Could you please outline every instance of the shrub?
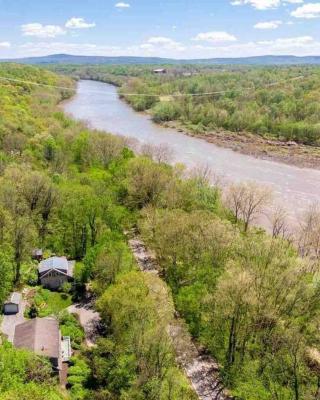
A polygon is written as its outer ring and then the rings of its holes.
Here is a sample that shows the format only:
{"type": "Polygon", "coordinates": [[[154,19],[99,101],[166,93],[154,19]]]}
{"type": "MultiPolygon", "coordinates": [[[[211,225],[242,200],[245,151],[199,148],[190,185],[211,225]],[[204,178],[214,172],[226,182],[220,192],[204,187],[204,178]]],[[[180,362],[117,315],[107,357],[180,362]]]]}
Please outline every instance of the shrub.
{"type": "Polygon", "coordinates": [[[158,103],[153,109],[153,120],[158,123],[160,122],[171,121],[177,119],[179,116],[179,111],[176,105],[172,102],[161,102],[163,103],[158,103]]]}

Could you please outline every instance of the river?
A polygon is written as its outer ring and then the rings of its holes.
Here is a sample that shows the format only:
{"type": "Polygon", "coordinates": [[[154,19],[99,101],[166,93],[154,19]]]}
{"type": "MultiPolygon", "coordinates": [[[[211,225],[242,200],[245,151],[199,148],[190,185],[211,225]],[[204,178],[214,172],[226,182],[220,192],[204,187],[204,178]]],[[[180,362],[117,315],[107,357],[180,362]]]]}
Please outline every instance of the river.
{"type": "Polygon", "coordinates": [[[79,81],[77,94],[69,101],[64,104],[64,110],[74,118],[85,121],[93,128],[136,139],[143,143],[161,144],[165,143],[172,149],[175,162],[183,163],[190,168],[201,165],[208,166],[217,174],[222,176],[227,181],[237,182],[252,180],[272,188],[276,202],[282,204],[288,212],[292,220],[296,220],[300,215],[310,204],[320,201],[320,170],[314,170],[306,168],[301,168],[241,154],[228,149],[222,148],[197,138],[187,136],[174,129],[164,128],[153,123],[148,115],[136,112],[118,97],[117,88],[112,85],[94,81],[79,81]]]}

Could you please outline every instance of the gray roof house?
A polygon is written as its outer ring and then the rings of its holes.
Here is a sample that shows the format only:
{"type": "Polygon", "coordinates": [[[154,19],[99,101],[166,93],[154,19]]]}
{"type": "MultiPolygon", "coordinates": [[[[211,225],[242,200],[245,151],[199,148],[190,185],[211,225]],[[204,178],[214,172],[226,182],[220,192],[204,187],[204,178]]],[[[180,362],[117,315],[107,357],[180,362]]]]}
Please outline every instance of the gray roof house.
{"type": "Polygon", "coordinates": [[[64,257],[59,257],[55,256],[40,262],[38,267],[39,277],[40,281],[43,286],[54,290],[58,289],[65,283],[73,280],[74,261],[69,261],[64,257]]]}
{"type": "Polygon", "coordinates": [[[22,297],[21,293],[15,292],[13,292],[10,296],[8,300],[4,303],[4,309],[3,307],[4,314],[9,315],[17,314],[19,311],[20,306],[22,298],[22,297]]]}
{"type": "Polygon", "coordinates": [[[27,349],[34,352],[35,354],[49,358],[55,370],[60,370],[62,366],[61,336],[58,321],[54,318],[37,318],[25,322],[16,326],[15,330],[13,343],[15,347],[20,348],[27,349]]]}

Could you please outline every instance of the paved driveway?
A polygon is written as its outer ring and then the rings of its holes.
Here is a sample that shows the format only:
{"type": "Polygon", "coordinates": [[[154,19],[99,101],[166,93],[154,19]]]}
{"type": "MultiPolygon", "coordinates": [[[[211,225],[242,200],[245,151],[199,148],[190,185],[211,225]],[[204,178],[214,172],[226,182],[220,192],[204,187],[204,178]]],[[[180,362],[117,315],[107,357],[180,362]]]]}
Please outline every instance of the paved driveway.
{"type": "Polygon", "coordinates": [[[15,326],[25,321],[24,315],[24,311],[26,307],[26,301],[22,300],[20,307],[19,313],[14,315],[3,315],[3,318],[0,329],[3,334],[7,337],[8,341],[12,343],[14,338],[15,326]]]}
{"type": "Polygon", "coordinates": [[[100,323],[100,317],[99,313],[94,310],[91,302],[86,304],[77,304],[71,305],[68,309],[69,313],[73,313],[79,315],[79,321],[85,332],[86,338],[86,343],[88,347],[93,347],[95,343],[96,339],[98,335],[98,331],[100,323]]]}

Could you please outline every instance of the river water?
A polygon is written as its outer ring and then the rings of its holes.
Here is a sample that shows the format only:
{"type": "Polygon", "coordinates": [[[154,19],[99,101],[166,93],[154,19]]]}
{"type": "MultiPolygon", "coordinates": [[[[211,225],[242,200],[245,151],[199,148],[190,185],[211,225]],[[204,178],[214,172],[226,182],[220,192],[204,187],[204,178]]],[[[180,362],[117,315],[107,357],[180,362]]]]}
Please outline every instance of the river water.
{"type": "Polygon", "coordinates": [[[117,96],[117,90],[113,85],[92,81],[79,81],[77,94],[69,101],[64,104],[64,110],[76,119],[87,121],[90,127],[139,140],[143,144],[149,143],[156,144],[167,144],[172,149],[175,162],[183,163],[188,167],[192,168],[200,165],[209,167],[217,174],[222,176],[227,181],[237,182],[252,180],[272,188],[276,202],[282,204],[290,214],[292,220],[296,220],[303,211],[311,204],[320,201],[320,171],[306,168],[300,168],[268,160],[264,160],[238,153],[228,149],[222,148],[197,138],[187,136],[174,129],[164,128],[153,123],[148,115],[137,113],[117,96]]]}

